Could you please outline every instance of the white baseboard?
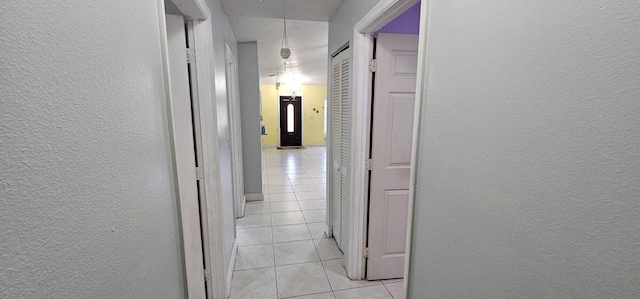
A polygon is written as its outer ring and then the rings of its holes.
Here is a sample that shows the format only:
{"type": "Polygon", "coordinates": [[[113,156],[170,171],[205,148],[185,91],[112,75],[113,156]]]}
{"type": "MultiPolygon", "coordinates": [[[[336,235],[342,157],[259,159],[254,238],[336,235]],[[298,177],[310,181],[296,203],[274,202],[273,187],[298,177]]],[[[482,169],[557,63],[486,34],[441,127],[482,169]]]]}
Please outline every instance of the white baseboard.
{"type": "Polygon", "coordinates": [[[226,295],[227,299],[230,295],[231,293],[231,286],[234,268],[235,268],[235,263],[237,252],[237,239],[234,238],[232,252],[226,279],[226,295]]]}
{"type": "Polygon", "coordinates": [[[245,212],[246,200],[246,196],[244,195],[242,195],[242,200],[240,206],[239,211],[236,211],[236,218],[240,218],[244,217],[245,212]]]}
{"type": "Polygon", "coordinates": [[[253,201],[263,201],[264,199],[264,195],[261,191],[261,193],[249,193],[245,194],[245,199],[250,202],[253,201]]]}
{"type": "Polygon", "coordinates": [[[239,212],[239,217],[244,217],[246,204],[247,200],[246,201],[246,197],[247,196],[243,195],[243,200],[241,206],[241,212],[239,212]]]}
{"type": "Polygon", "coordinates": [[[324,226],[324,230],[325,234],[330,238],[333,237],[332,226],[329,226],[325,221],[324,226]]]}

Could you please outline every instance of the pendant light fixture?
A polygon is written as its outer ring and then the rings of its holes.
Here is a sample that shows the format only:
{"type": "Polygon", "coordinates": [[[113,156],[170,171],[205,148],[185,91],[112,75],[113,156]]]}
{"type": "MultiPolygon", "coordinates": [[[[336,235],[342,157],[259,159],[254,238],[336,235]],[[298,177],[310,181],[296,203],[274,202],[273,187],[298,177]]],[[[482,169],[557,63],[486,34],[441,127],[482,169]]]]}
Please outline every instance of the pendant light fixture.
{"type": "Polygon", "coordinates": [[[284,61],[284,71],[286,74],[287,59],[289,59],[291,55],[291,51],[289,47],[287,36],[286,17],[286,12],[285,15],[283,19],[284,20],[284,24],[283,37],[282,46],[280,51],[280,55],[284,61]]]}

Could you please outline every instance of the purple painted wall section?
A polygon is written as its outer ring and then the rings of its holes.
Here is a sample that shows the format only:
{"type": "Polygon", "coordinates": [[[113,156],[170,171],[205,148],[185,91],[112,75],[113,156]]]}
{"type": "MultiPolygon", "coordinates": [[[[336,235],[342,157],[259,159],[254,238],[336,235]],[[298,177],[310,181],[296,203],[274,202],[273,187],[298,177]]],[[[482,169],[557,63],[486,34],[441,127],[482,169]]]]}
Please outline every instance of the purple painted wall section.
{"type": "Polygon", "coordinates": [[[376,33],[391,33],[414,34],[419,34],[420,12],[420,2],[419,2],[413,6],[390,22],[382,28],[376,33]]]}

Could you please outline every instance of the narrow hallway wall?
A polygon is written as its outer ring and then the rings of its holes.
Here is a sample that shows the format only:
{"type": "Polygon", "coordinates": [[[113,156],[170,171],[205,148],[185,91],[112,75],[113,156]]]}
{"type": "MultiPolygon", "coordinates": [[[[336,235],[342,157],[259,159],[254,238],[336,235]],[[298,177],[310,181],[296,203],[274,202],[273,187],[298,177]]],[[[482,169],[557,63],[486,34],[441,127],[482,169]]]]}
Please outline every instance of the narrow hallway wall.
{"type": "Polygon", "coordinates": [[[239,90],[242,122],[242,131],[244,179],[244,184],[245,192],[248,200],[258,200],[263,199],[262,188],[263,183],[262,176],[262,140],[260,126],[260,92],[259,69],[257,42],[244,42],[238,44],[238,67],[240,92],[239,90]]]}
{"type": "Polygon", "coordinates": [[[640,3],[636,1],[501,1],[465,2],[429,0],[427,79],[422,109],[409,284],[409,298],[640,298],[640,73],[640,3]]]}
{"type": "Polygon", "coordinates": [[[181,298],[185,297],[181,251],[164,86],[157,1],[75,1],[63,4],[58,1],[25,1],[0,1],[0,154],[0,261],[0,298],[181,298]]]}

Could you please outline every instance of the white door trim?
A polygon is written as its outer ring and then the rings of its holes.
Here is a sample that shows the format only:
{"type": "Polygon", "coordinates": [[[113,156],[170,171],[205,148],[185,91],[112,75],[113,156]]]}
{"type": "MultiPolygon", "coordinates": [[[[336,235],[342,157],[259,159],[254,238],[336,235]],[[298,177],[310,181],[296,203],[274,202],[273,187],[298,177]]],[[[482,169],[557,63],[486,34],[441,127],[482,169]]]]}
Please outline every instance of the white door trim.
{"type": "Polygon", "coordinates": [[[231,295],[231,287],[233,275],[233,272],[235,268],[235,264],[237,253],[238,246],[237,245],[237,239],[234,239],[233,243],[232,252],[230,259],[230,261],[226,276],[226,290],[225,290],[227,297],[223,297],[226,298],[231,295]]]}
{"type": "Polygon", "coordinates": [[[204,0],[171,0],[176,6],[184,15],[186,18],[193,19],[197,19],[204,20],[210,18],[210,11],[204,0]]]}
{"type": "MultiPolygon", "coordinates": [[[[193,20],[188,33],[193,33],[194,44],[190,46],[195,51],[195,63],[192,69],[192,78],[196,78],[193,90],[199,101],[199,114],[201,121],[202,158],[200,163],[203,170],[204,191],[202,195],[207,205],[201,208],[207,212],[201,214],[202,221],[207,224],[208,229],[203,239],[209,243],[204,246],[205,254],[210,256],[207,267],[207,273],[197,278],[185,278],[185,286],[204,286],[203,281],[208,275],[209,298],[224,298],[228,297],[227,286],[227,270],[224,266],[223,227],[221,210],[220,177],[219,170],[215,163],[219,160],[217,123],[215,122],[214,87],[209,83],[214,81],[212,77],[213,40],[212,27],[209,8],[203,0],[172,0],[181,11],[187,19],[193,20]]],[[[163,67],[166,105],[168,114],[171,150],[173,159],[172,163],[174,175],[176,175],[175,146],[173,142],[173,123],[172,119],[168,47],[166,29],[164,0],[157,0],[158,8],[158,17],[161,35],[161,48],[163,56],[163,67]]],[[[188,252],[184,252],[185,263],[190,262],[196,262],[202,265],[202,256],[197,256],[188,252]]],[[[181,222],[181,230],[185,237],[184,242],[188,242],[188,238],[202,237],[184,233],[184,226],[181,222]]]]}
{"type": "Polygon", "coordinates": [[[227,93],[230,128],[232,162],[233,178],[236,218],[244,217],[244,209],[246,201],[244,195],[243,172],[242,149],[242,141],[240,128],[241,124],[241,120],[238,94],[239,96],[238,71],[235,57],[230,49],[228,44],[226,44],[226,68],[227,86],[228,88],[227,93]]]}
{"type": "Polygon", "coordinates": [[[207,211],[208,235],[209,244],[204,248],[210,252],[210,262],[208,269],[210,269],[211,293],[213,298],[224,298],[228,296],[224,253],[224,226],[223,221],[220,170],[218,166],[219,156],[219,142],[216,117],[215,94],[214,86],[210,83],[215,81],[213,74],[213,36],[211,19],[204,20],[193,20],[193,24],[195,59],[195,67],[197,78],[197,89],[200,102],[199,112],[201,121],[203,154],[202,165],[204,172],[205,195],[207,199],[207,206],[202,208],[207,211]]]}
{"type": "MultiPolygon", "coordinates": [[[[372,57],[373,47],[373,38],[372,34],[412,6],[420,0],[382,0],[369,11],[354,27],[353,50],[352,100],[353,98],[351,130],[351,152],[350,187],[349,230],[345,255],[347,275],[352,279],[365,279],[365,264],[364,252],[366,245],[366,240],[368,195],[368,172],[366,168],[366,161],[369,157],[371,106],[371,89],[372,75],[369,71],[369,62],[372,57]]],[[[422,0],[420,44],[418,56],[418,73],[417,86],[422,86],[424,77],[422,76],[423,68],[426,62],[423,47],[423,38],[425,38],[427,0],[422,0]]],[[[412,170],[409,211],[409,222],[413,211],[413,170],[412,170]]],[[[417,151],[416,129],[412,149],[412,165],[415,165],[415,155],[417,151]]],[[[416,98],[416,113],[418,113],[421,101],[421,94],[419,89],[416,98]]],[[[411,222],[408,223],[408,235],[411,230],[411,222]]],[[[409,254],[407,245],[407,258],[409,254]]]]}
{"type": "Polygon", "coordinates": [[[409,272],[411,265],[410,261],[411,257],[411,248],[413,216],[416,185],[417,158],[419,149],[419,130],[421,123],[421,116],[422,104],[425,100],[428,79],[427,72],[428,61],[427,60],[427,38],[429,10],[430,0],[422,0],[421,5],[420,31],[418,45],[418,54],[416,86],[416,98],[414,114],[414,122],[412,144],[411,155],[412,167],[410,175],[409,200],[407,226],[407,233],[405,249],[405,261],[403,293],[405,297],[408,297],[408,282],[409,272]]]}
{"type": "Polygon", "coordinates": [[[185,39],[187,37],[184,24],[185,20],[183,16],[165,15],[162,34],[166,36],[166,42],[162,42],[167,48],[165,59],[169,61],[165,66],[165,73],[167,96],[166,95],[169,128],[175,189],[180,222],[182,251],[185,257],[183,263],[186,286],[186,293],[191,298],[205,298],[204,274],[203,260],[208,259],[202,250],[203,238],[206,234],[206,228],[200,226],[202,217],[199,208],[202,197],[196,195],[201,193],[197,186],[196,159],[199,153],[193,151],[195,146],[198,142],[197,135],[193,133],[198,126],[192,125],[198,121],[191,118],[191,101],[197,102],[197,95],[193,94],[188,82],[191,75],[187,70],[187,63],[185,39]],[[174,36],[170,39],[169,31],[174,36]]]}

